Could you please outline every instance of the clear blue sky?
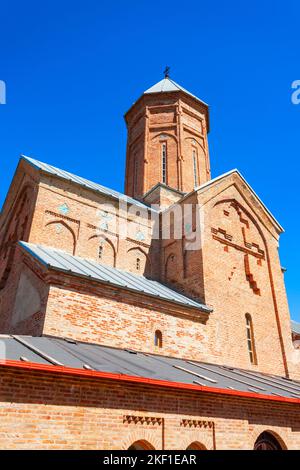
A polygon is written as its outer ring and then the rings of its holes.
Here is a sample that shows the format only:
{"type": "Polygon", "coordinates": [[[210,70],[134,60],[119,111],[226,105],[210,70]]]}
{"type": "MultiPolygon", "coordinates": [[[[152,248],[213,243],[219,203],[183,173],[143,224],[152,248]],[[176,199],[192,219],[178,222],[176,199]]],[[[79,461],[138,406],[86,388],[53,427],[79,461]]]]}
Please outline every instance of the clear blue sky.
{"type": "Polygon", "coordinates": [[[210,148],[213,177],[237,167],[287,231],[281,238],[280,250],[282,265],[289,268],[285,276],[292,316],[300,322],[299,267],[300,263],[299,180],[300,136],[300,106],[291,104],[291,83],[300,78],[299,1],[229,0],[157,1],[94,1],[26,1],[2,0],[1,5],[0,52],[0,79],[7,83],[7,105],[0,105],[0,205],[4,199],[20,154],[24,153],[119,190],[123,191],[126,136],[123,114],[144,90],[162,78],[162,72],[166,64],[171,65],[171,78],[210,104],[211,120],[210,148]]]}

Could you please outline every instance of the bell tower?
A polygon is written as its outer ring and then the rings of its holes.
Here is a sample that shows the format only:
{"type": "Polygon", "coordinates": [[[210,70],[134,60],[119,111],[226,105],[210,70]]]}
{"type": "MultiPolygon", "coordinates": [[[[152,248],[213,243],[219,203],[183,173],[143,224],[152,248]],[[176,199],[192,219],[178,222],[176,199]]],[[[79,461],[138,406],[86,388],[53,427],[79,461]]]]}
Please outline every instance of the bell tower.
{"type": "Polygon", "coordinates": [[[147,90],[143,94],[133,105],[125,115],[128,133],[127,142],[125,193],[137,199],[143,199],[146,193],[159,183],[182,193],[186,193],[211,179],[208,144],[207,135],[209,131],[209,116],[208,105],[169,78],[169,68],[165,68],[165,78],[147,90]]]}

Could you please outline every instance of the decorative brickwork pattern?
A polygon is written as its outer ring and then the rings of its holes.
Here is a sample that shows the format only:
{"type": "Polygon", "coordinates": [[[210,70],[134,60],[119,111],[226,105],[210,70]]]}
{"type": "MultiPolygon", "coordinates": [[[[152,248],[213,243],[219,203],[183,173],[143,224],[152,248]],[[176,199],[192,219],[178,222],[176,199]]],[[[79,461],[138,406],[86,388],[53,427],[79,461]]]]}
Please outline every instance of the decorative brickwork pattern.
{"type": "Polygon", "coordinates": [[[125,423],[132,424],[130,423],[136,424],[156,426],[155,425],[161,426],[163,421],[162,418],[155,417],[149,416],[143,416],[129,415],[125,415],[123,418],[123,422],[125,423]]]}
{"type": "Polygon", "coordinates": [[[191,419],[182,419],[180,423],[180,425],[184,427],[197,428],[213,428],[214,424],[212,421],[207,421],[191,419]]]}

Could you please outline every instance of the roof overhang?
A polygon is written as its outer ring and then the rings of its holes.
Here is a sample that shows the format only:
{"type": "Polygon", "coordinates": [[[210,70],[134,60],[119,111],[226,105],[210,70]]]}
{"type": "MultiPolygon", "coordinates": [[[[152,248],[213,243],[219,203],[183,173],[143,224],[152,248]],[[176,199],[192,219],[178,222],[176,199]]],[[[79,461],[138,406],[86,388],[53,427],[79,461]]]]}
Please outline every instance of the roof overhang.
{"type": "Polygon", "coordinates": [[[154,89],[160,82],[147,90],[136,100],[124,114],[124,118],[127,123],[127,116],[135,106],[148,96],[155,95],[157,96],[165,94],[171,94],[180,93],[190,99],[199,104],[206,109],[207,129],[208,134],[210,129],[209,105],[205,102],[194,95],[184,88],[182,87],[172,80],[168,79],[171,83],[175,84],[173,88],[161,89],[154,89]]]}
{"type": "Polygon", "coordinates": [[[182,309],[190,311],[192,315],[209,315],[213,310],[212,308],[183,295],[160,283],[137,275],[101,264],[94,261],[69,254],[63,251],[46,246],[36,245],[20,241],[18,244],[25,253],[35,260],[45,268],[50,271],[64,273],[68,276],[87,279],[87,280],[110,286],[155,299],[166,304],[176,305],[182,309]]]}
{"type": "Polygon", "coordinates": [[[68,182],[86,189],[97,193],[105,196],[111,199],[116,200],[122,201],[124,203],[142,208],[145,210],[156,212],[155,210],[148,206],[144,203],[124,194],[117,191],[78,176],[66,171],[24,155],[21,155],[20,161],[24,161],[32,167],[42,173],[68,182]]]}
{"type": "Polygon", "coordinates": [[[75,368],[35,363],[25,362],[10,360],[0,360],[0,367],[12,369],[62,375],[96,380],[108,380],[114,382],[118,382],[143,385],[148,386],[160,387],[166,389],[196,392],[226,396],[270,401],[291,404],[300,405],[300,399],[296,398],[281,397],[270,395],[226,389],[222,389],[213,387],[161,380],[144,377],[140,377],[123,374],[119,374],[107,372],[84,370],[75,368]]]}

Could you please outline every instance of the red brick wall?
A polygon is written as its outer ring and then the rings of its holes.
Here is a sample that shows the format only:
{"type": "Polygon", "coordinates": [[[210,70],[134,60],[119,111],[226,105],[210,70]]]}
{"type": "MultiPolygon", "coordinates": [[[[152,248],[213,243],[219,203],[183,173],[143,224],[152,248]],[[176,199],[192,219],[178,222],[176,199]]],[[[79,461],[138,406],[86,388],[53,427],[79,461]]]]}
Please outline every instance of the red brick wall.
{"type": "Polygon", "coordinates": [[[35,336],[41,335],[43,331],[45,313],[48,299],[49,286],[42,277],[40,270],[35,262],[27,258],[26,263],[22,262],[24,258],[20,247],[17,247],[15,254],[12,270],[10,274],[9,281],[1,293],[0,314],[0,334],[27,334],[35,336]]]}
{"type": "Polygon", "coordinates": [[[167,304],[154,299],[148,298],[140,294],[132,294],[128,292],[106,287],[94,286],[87,282],[83,286],[83,281],[66,282],[60,286],[51,285],[43,330],[44,334],[70,337],[79,340],[123,348],[129,348],[141,351],[154,352],[166,355],[204,360],[206,356],[205,346],[203,344],[207,315],[195,310],[189,310],[179,306],[167,304]],[[154,335],[156,330],[161,330],[163,337],[163,348],[157,348],[154,344],[154,335]]]}
{"type": "Polygon", "coordinates": [[[158,276],[157,265],[152,255],[152,244],[151,239],[153,223],[149,222],[150,217],[147,210],[138,209],[139,215],[132,211],[129,206],[119,210],[119,202],[76,186],[61,181],[56,178],[43,177],[43,182],[39,188],[38,196],[29,241],[35,243],[61,249],[69,253],[133,272],[139,275],[149,275],[158,276]],[[127,236],[121,236],[119,228],[122,223],[127,226],[127,236]],[[68,208],[68,213],[61,214],[61,208],[65,204],[68,208]],[[99,258],[99,246],[103,246],[102,259],[99,258]],[[140,270],[136,269],[138,257],[140,261],[140,270]]]}
{"type": "Polygon", "coordinates": [[[197,101],[181,93],[159,93],[161,94],[146,95],[134,105],[126,116],[128,131],[127,154],[127,166],[125,186],[125,192],[133,197],[140,198],[156,184],[163,181],[162,176],[161,144],[165,143],[167,150],[167,179],[166,184],[173,188],[188,192],[194,189],[195,185],[194,170],[192,155],[194,149],[196,153],[197,163],[197,185],[203,184],[210,179],[210,169],[207,139],[207,108],[197,101]]]}
{"type": "MultiPolygon", "coordinates": [[[[44,176],[38,193],[32,225],[27,237],[32,242],[55,246],[80,256],[97,260],[129,271],[161,278],[187,294],[213,306],[214,310],[206,324],[185,317],[170,306],[166,308],[159,303],[140,306],[138,297],[130,300],[123,293],[115,294],[108,300],[103,292],[91,293],[88,284],[82,294],[66,287],[65,291],[53,288],[48,302],[48,288],[38,287],[28,273],[19,281],[20,272],[19,261],[15,258],[15,271],[10,276],[6,290],[2,290],[2,301],[0,305],[0,326],[2,332],[17,332],[25,334],[39,334],[43,331],[52,334],[76,337],[80,339],[151,351],[153,347],[153,331],[161,328],[164,338],[163,353],[259,370],[285,375],[283,345],[290,375],[299,378],[299,367],[292,345],[287,302],[277,249],[278,237],[272,225],[250,198],[246,201],[236,189],[237,181],[233,177],[213,186],[209,191],[202,191],[189,197],[184,202],[198,202],[204,207],[205,227],[205,245],[198,251],[184,252],[183,240],[165,240],[160,255],[158,244],[151,241],[151,230],[146,230],[147,220],[142,219],[142,223],[129,222],[133,236],[139,229],[145,233],[145,240],[141,242],[129,237],[125,240],[118,239],[114,226],[106,232],[98,232],[95,220],[99,211],[107,206],[107,198],[53,178],[51,187],[49,177],[44,176]],[[263,249],[264,255],[260,265],[255,264],[259,258],[251,257],[248,268],[253,271],[246,277],[244,254],[226,242],[243,244],[241,225],[246,227],[248,239],[251,243],[263,249]],[[32,310],[22,322],[14,323],[13,316],[18,289],[25,291],[29,282],[34,300],[32,310]],[[229,216],[224,214],[228,211],[227,203],[219,203],[224,199],[234,199],[252,215],[263,235],[264,243],[256,226],[252,221],[248,229],[233,208],[229,216]],[[245,313],[252,315],[258,364],[253,366],[250,362],[246,336],[245,313]],[[60,214],[60,207],[66,203],[69,210],[66,215],[60,214]],[[104,242],[103,259],[99,260],[99,246],[104,242]],[[226,239],[224,231],[232,237],[232,241],[226,239]],[[260,290],[260,296],[255,293],[255,284],[260,290]],[[56,232],[56,224],[62,229],[56,232]],[[67,308],[61,313],[63,304],[67,308]],[[137,258],[140,268],[137,272],[137,258]],[[46,311],[45,328],[43,320],[46,311]],[[129,334],[124,337],[124,330],[129,334]],[[269,266],[266,255],[268,251],[269,266]]],[[[122,212],[117,216],[125,217],[122,212]]],[[[244,212],[241,217],[247,218],[244,212]]]]}
{"type": "Polygon", "coordinates": [[[282,404],[274,402],[175,390],[117,382],[66,377],[45,373],[16,371],[1,367],[0,384],[0,449],[126,449],[136,440],[144,440],[157,449],[186,449],[191,443],[196,441],[209,449],[252,449],[259,434],[264,431],[272,432],[288,449],[300,449],[299,405],[282,404]]]}
{"type": "Polygon", "coordinates": [[[186,293],[200,299],[214,309],[205,328],[208,340],[206,346],[206,360],[246,368],[251,368],[265,372],[283,375],[288,371],[294,378],[300,378],[299,357],[295,356],[291,338],[290,320],[282,271],[278,254],[278,241],[279,235],[274,224],[241,181],[239,176],[235,174],[223,180],[184,199],[181,205],[198,203],[201,209],[200,216],[202,224],[202,244],[196,251],[185,252],[185,243],[181,240],[163,240],[162,257],[162,264],[165,268],[166,280],[186,293]],[[256,351],[258,364],[251,365],[246,336],[246,314],[250,314],[252,318],[256,351]],[[171,254],[175,255],[175,267],[166,271],[171,254]]]}
{"type": "Polygon", "coordinates": [[[213,303],[215,315],[211,317],[215,327],[219,324],[227,339],[220,352],[223,357],[230,355],[232,358],[230,362],[243,367],[250,361],[246,345],[245,315],[250,314],[252,318],[258,364],[257,368],[262,371],[282,375],[292,371],[293,367],[288,365],[293,351],[290,330],[290,320],[286,300],[283,276],[278,255],[278,233],[262,209],[253,200],[253,196],[244,189],[241,195],[237,188],[239,176],[232,176],[217,189],[215,194],[202,195],[203,199],[209,197],[205,202],[205,224],[204,245],[202,249],[204,278],[205,300],[208,304],[213,303]]]}
{"type": "Polygon", "coordinates": [[[36,200],[38,192],[38,176],[36,171],[22,161],[21,161],[12,183],[4,204],[0,217],[0,333],[6,332],[12,328],[12,314],[14,309],[21,268],[20,264],[21,260],[18,254],[17,245],[17,241],[22,240],[27,241],[30,235],[32,220],[34,215],[36,200]]]}
{"type": "MultiPolygon", "coordinates": [[[[25,334],[48,334],[56,336],[68,336],[79,340],[140,350],[154,352],[154,332],[158,329],[162,331],[163,343],[162,354],[230,365],[284,375],[284,366],[270,287],[267,282],[263,282],[262,294],[256,296],[245,277],[243,259],[237,251],[232,248],[232,252],[224,252],[222,243],[214,239],[210,230],[204,248],[205,256],[210,258],[204,268],[204,281],[206,300],[214,306],[214,311],[208,316],[191,310],[137,294],[128,293],[112,288],[103,287],[88,280],[77,280],[61,274],[48,276],[45,272],[35,274],[38,264],[32,263],[33,274],[27,267],[22,268],[21,278],[18,271],[21,265],[20,260],[16,265],[16,285],[3,310],[3,315],[2,332],[25,334]],[[15,298],[16,292],[28,291],[28,282],[34,299],[39,296],[40,302],[32,303],[32,311],[21,315],[23,320],[15,323],[15,298]],[[258,365],[251,364],[247,344],[245,315],[247,312],[252,316],[258,365]],[[228,269],[228,259],[238,267],[233,274],[237,279],[223,279],[228,269]]],[[[192,286],[191,279],[195,278],[195,285],[200,282],[198,266],[199,258],[193,253],[189,260],[188,278],[183,281],[192,286]]],[[[287,352],[292,346],[288,317],[286,321],[281,323],[287,352]]],[[[182,275],[182,270],[175,267],[173,272],[182,275]]],[[[296,378],[296,366],[289,369],[296,378]]],[[[258,266],[263,272],[267,273],[265,266],[258,266]]],[[[23,303],[19,301],[19,305],[23,308],[23,303]]],[[[26,264],[30,258],[26,256],[26,264]]]]}
{"type": "Polygon", "coordinates": [[[216,311],[210,314],[207,323],[203,315],[197,320],[197,313],[194,318],[183,317],[182,312],[189,313],[187,309],[175,309],[170,304],[167,308],[161,303],[148,299],[140,294],[136,296],[115,290],[98,288],[94,290],[87,286],[75,287],[74,280],[71,288],[66,285],[60,287],[52,286],[50,289],[43,332],[55,336],[65,336],[84,341],[150,352],[158,352],[166,355],[209,362],[213,362],[282,375],[284,371],[276,323],[271,311],[268,315],[268,335],[266,335],[265,319],[252,313],[258,364],[251,364],[247,344],[245,315],[249,310],[249,305],[245,313],[237,302],[231,301],[230,316],[226,316],[226,311],[217,304],[216,311]],[[163,334],[163,348],[157,351],[154,345],[154,333],[158,328],[163,334]]]}

